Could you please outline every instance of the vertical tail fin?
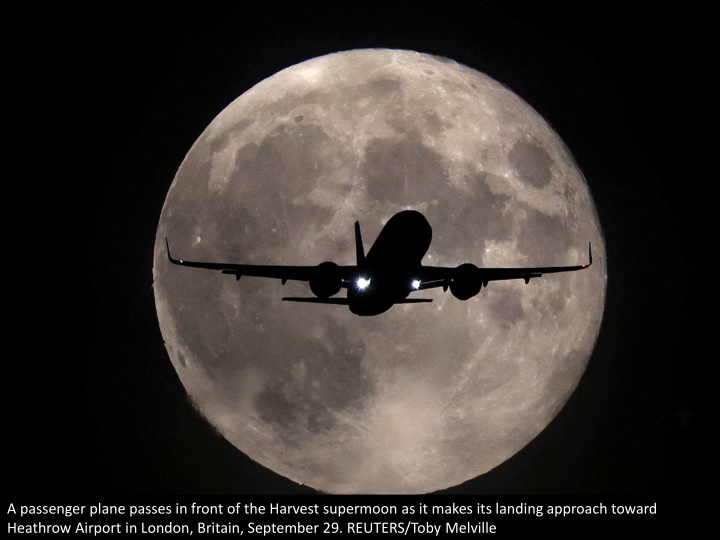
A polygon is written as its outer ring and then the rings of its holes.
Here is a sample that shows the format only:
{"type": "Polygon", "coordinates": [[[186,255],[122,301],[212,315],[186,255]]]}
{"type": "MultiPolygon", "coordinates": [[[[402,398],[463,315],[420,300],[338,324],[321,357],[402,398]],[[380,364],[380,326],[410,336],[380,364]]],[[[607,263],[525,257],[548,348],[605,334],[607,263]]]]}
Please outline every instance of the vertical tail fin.
{"type": "Polygon", "coordinates": [[[359,221],[356,221],[355,226],[355,234],[356,256],[356,264],[359,266],[364,262],[365,256],[363,244],[361,234],[359,221]]]}

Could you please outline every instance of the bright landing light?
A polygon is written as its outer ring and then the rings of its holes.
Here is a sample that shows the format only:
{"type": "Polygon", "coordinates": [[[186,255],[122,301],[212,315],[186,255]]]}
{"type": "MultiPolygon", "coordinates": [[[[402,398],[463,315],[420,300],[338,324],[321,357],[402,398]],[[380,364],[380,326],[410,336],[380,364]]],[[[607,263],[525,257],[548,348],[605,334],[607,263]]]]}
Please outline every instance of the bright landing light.
{"type": "Polygon", "coordinates": [[[357,279],[356,284],[359,290],[363,290],[367,288],[369,285],[371,281],[371,279],[366,279],[362,277],[361,277],[357,279]]]}
{"type": "Polygon", "coordinates": [[[421,283],[420,280],[413,280],[411,284],[413,288],[413,289],[418,290],[420,286],[421,283]]]}

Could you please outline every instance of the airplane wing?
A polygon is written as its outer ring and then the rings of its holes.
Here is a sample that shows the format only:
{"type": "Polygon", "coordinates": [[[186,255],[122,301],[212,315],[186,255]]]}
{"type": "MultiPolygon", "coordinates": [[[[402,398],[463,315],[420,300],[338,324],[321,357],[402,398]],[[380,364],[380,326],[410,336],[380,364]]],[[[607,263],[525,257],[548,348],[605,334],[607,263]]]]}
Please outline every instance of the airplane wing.
{"type": "Polygon", "coordinates": [[[576,271],[588,268],[592,263],[592,254],[591,245],[589,242],[588,264],[569,266],[533,267],[521,268],[478,268],[471,264],[466,264],[455,267],[445,267],[423,266],[418,278],[420,282],[418,290],[423,290],[438,287],[442,287],[446,290],[454,280],[470,281],[485,286],[490,281],[522,279],[527,283],[533,278],[538,278],[545,274],[576,271]]]}
{"type": "MultiPolygon", "coordinates": [[[[234,275],[237,281],[243,276],[248,276],[280,279],[284,285],[287,280],[308,281],[316,279],[325,279],[329,273],[322,265],[306,266],[260,265],[254,265],[230,263],[203,262],[189,261],[181,258],[177,259],[171,256],[168,239],[166,243],[168,258],[171,263],[177,265],[196,268],[201,268],[220,271],[224,274],[234,275]]],[[[338,273],[342,282],[341,287],[347,288],[353,275],[357,272],[357,266],[339,266],[329,262],[338,273]]]]}

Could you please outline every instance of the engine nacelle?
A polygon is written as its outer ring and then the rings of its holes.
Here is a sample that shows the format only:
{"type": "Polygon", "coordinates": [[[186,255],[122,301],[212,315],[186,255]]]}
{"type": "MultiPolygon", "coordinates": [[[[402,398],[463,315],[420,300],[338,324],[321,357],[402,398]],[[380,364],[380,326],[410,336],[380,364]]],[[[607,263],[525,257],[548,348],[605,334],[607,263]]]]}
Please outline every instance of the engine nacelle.
{"type": "Polygon", "coordinates": [[[341,288],[342,280],[339,267],[336,263],[330,262],[324,262],[318,265],[318,269],[314,278],[309,281],[311,291],[319,298],[328,298],[338,293],[341,288]]]}
{"type": "Polygon", "coordinates": [[[478,268],[474,265],[470,263],[466,263],[457,267],[455,274],[449,286],[451,292],[457,299],[465,301],[479,293],[482,287],[482,283],[478,274],[478,268]]]}

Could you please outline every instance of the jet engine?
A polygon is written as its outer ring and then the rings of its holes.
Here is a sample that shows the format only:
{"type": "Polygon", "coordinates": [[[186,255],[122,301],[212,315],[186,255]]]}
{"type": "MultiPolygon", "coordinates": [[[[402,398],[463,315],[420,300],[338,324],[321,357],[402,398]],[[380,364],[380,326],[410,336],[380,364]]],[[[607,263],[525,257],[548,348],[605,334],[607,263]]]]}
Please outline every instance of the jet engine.
{"type": "Polygon", "coordinates": [[[479,293],[482,287],[482,283],[478,274],[478,268],[474,265],[470,263],[466,263],[457,267],[453,278],[449,287],[451,292],[457,299],[465,301],[479,293]]]}
{"type": "Polygon", "coordinates": [[[342,280],[339,267],[336,263],[330,262],[324,262],[318,265],[318,269],[314,277],[309,282],[310,288],[313,294],[320,298],[328,298],[338,293],[341,288],[342,280]]]}

